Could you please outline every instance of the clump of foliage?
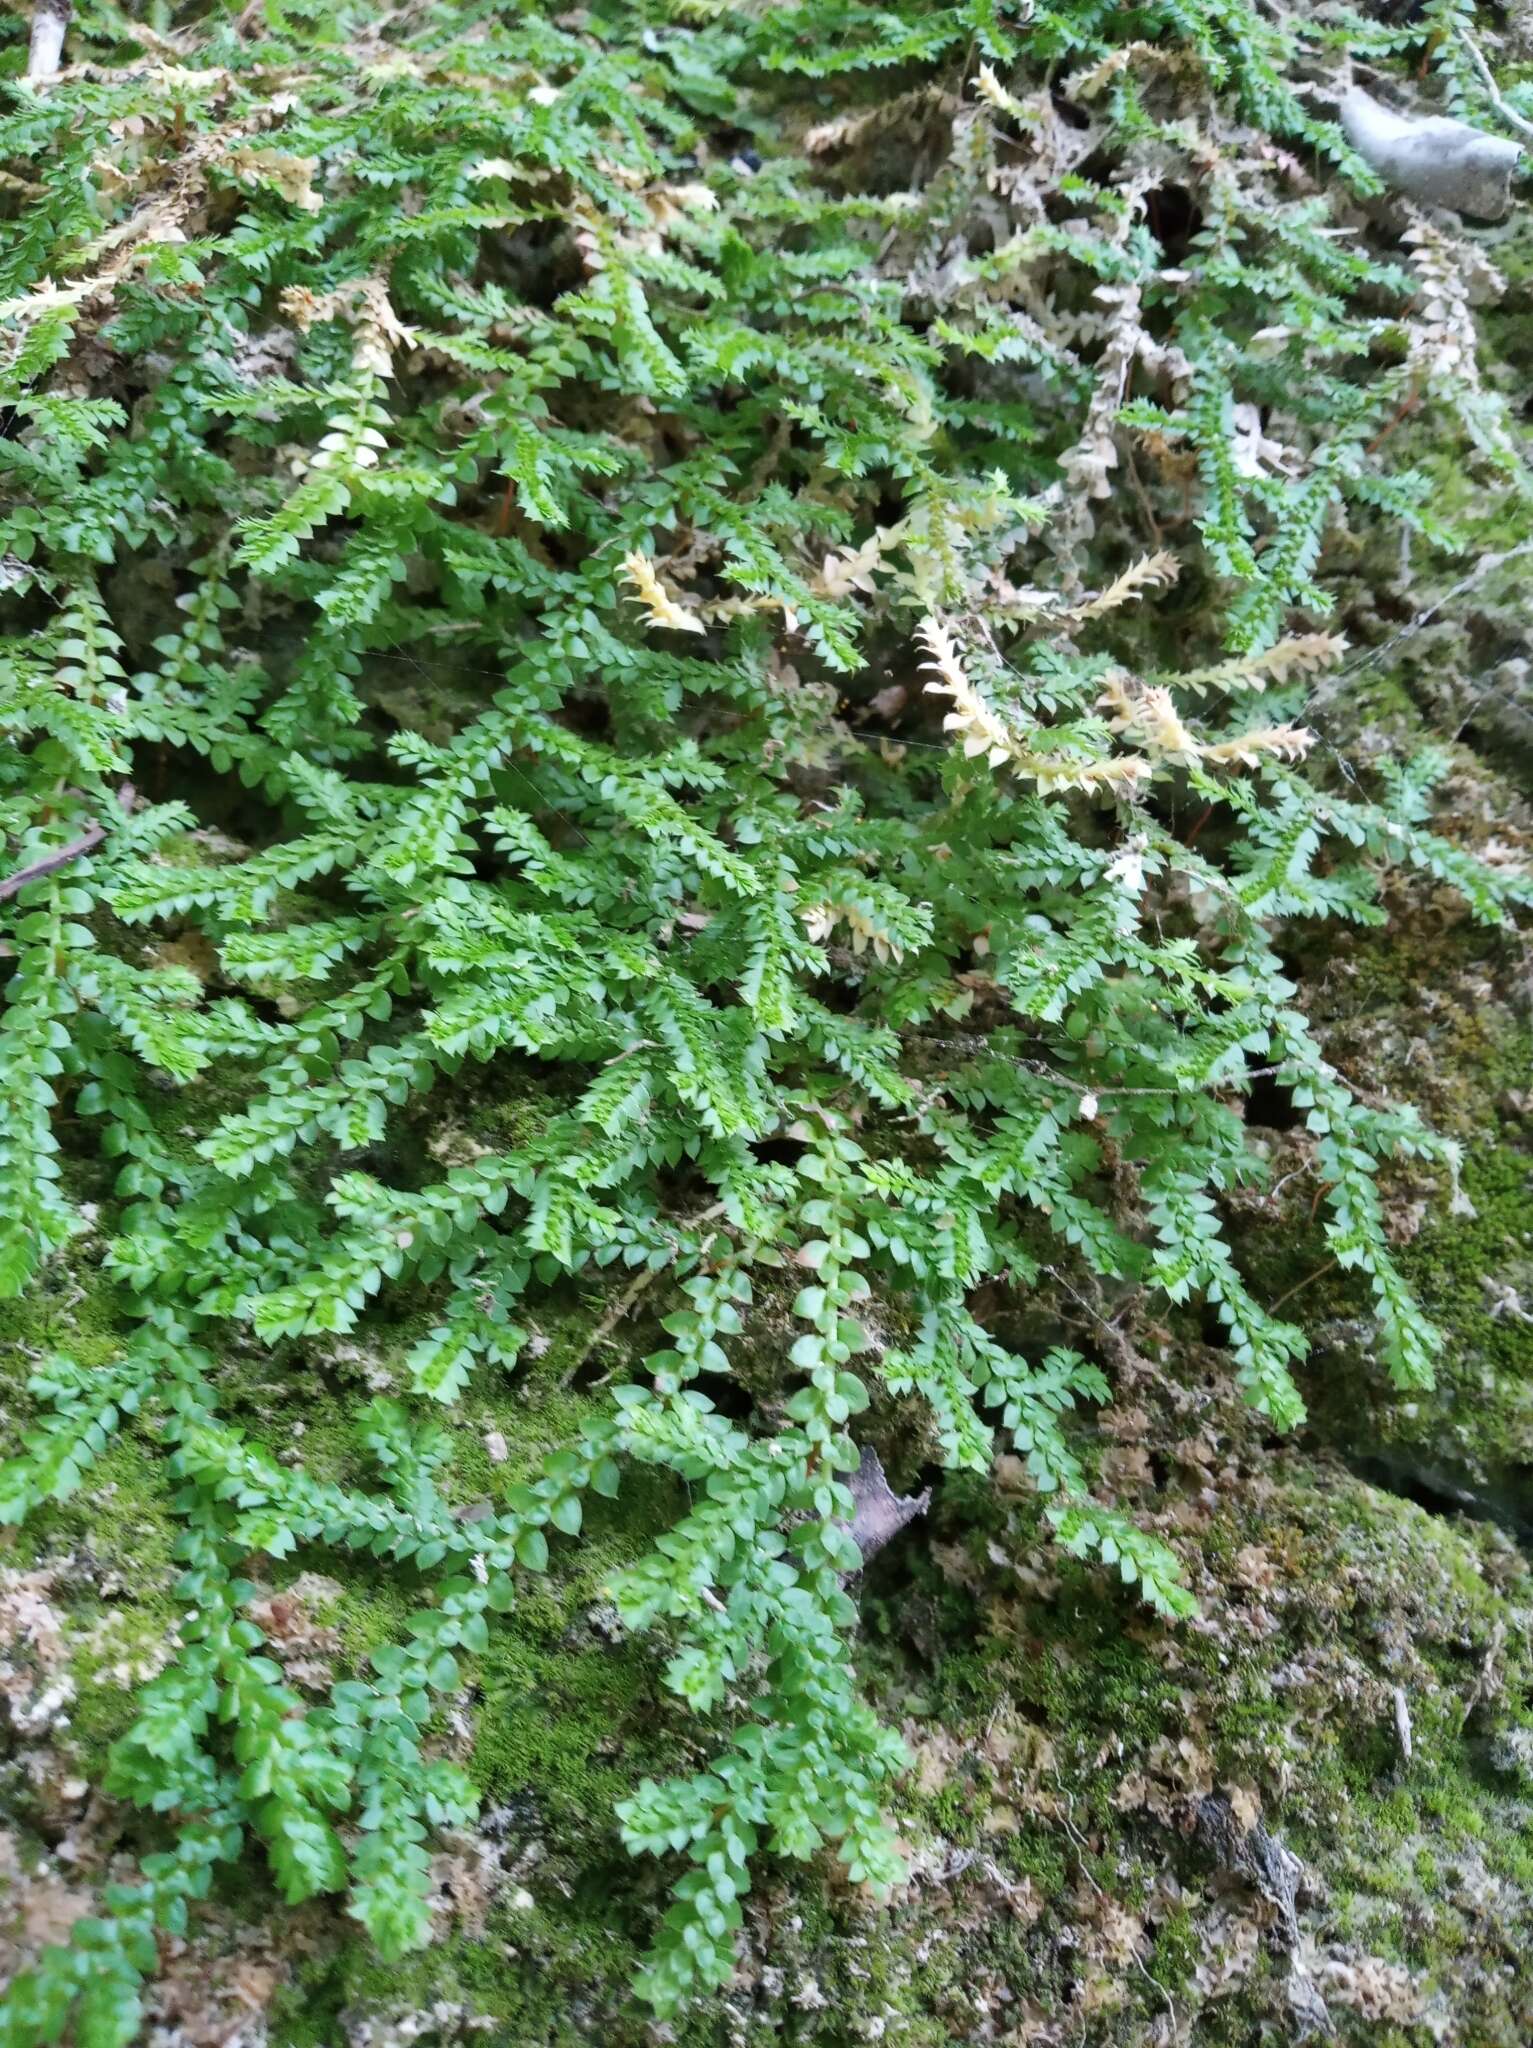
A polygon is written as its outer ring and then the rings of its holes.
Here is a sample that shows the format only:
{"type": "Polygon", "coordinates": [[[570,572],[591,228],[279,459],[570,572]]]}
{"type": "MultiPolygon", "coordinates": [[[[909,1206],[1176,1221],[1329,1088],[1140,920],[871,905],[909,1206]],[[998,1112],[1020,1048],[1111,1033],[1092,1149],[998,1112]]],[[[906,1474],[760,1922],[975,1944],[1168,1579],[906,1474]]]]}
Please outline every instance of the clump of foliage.
{"type": "Polygon", "coordinates": [[[902,1756],[854,1680],[850,1473],[869,1401],[918,1398],[949,1466],[987,1471],[999,1436],[1022,1451],[1067,1548],[1099,1555],[1171,1619],[1190,1606],[1168,1547],[1092,1499],[1069,1411],[1110,1391],[1087,1358],[1005,1349],[980,1306],[1059,1267],[1211,1305],[1248,1398],[1281,1429],[1299,1423],[1303,1332],[1252,1296],[1225,1241],[1219,1196],[1264,1174],[1241,1104],[1257,1074],[1286,1087],[1319,1140],[1333,1254],[1372,1287],[1382,1360],[1399,1386],[1425,1385],[1437,1343],[1392,1260],[1375,1176],[1384,1159],[1444,1152],[1410,1112],[1362,1100],[1323,1057],[1274,948],[1281,919],[1378,919],[1381,875],[1403,861],[1454,887],[1491,924],[1525,888],[1428,829],[1434,758],[1341,780],[1302,719],[1310,679],[1343,661],[1321,556],[1328,532],[1395,525],[1451,546],[1393,427],[1416,409],[1512,502],[1525,488],[1515,436],[1475,369],[1465,253],[1441,223],[1339,237],[1337,211],[1378,192],[1310,86],[1343,41],[1384,61],[1462,55],[1456,16],[1387,31],[1332,9],[1287,30],[1243,0],[718,7],[696,0],[547,12],[454,0],[406,9],[194,6],[141,26],[101,0],[75,20],[62,79],[29,87],[13,22],[2,116],[3,658],[6,1003],[0,1029],[0,1290],[14,1294],[94,1226],[124,1332],[110,1365],[41,1364],[37,1417],[0,1483],[5,1520],[69,1495],[128,1416],[148,1428],[181,1526],[181,1641],[113,1753],[106,1789],[166,1818],[169,1845],[10,1991],[0,2042],[130,2040],[156,1940],[253,1839],[289,1900],[338,1891],[387,1957],[427,1941],[430,1831],[473,1815],[473,1786],[430,1746],[433,1716],[528,1575],[637,1462],[682,1475],[693,1505],[612,1587],[623,1620],[667,1643],[666,1683],[717,1728],[716,1761],[695,1777],[638,1785],[619,1815],[629,1847],[685,1863],[639,1989],[660,2014],[725,1979],[755,1859],[836,1848],[854,1880],[887,1887],[901,1872],[883,1803],[902,1756]],[[492,1520],[458,1520],[438,1480],[469,1377],[513,1372],[540,1293],[600,1270],[653,1280],[668,1341],[492,1520]],[[220,1356],[238,1338],[302,1367],[306,1344],[384,1314],[408,1290],[434,1317],[409,1359],[410,1396],[358,1408],[371,1491],[279,1459],[224,1412],[220,1356]],[[430,1588],[404,1638],[306,1712],[263,1647],[241,1562],[306,1546],[389,1559],[430,1588]],[[443,1110],[466,1067],[551,1073],[563,1105],[525,1142],[411,1172],[389,1145],[443,1110]],[[741,1422],[708,1398],[761,1285],[789,1270],[798,1289],[780,1400],[741,1422]],[[118,1163],[110,1209],[87,1215],[70,1187],[90,1143],[118,1163]]]}

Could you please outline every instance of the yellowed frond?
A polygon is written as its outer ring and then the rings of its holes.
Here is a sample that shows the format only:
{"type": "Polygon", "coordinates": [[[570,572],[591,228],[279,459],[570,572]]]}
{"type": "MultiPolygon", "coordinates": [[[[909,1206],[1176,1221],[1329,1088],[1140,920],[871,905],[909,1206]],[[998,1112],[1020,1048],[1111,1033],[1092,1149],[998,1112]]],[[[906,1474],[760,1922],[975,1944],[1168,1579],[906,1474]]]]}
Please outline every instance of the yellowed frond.
{"type": "Polygon", "coordinates": [[[1198,691],[1264,690],[1270,685],[1282,685],[1294,677],[1335,666],[1348,651],[1345,636],[1319,633],[1287,639],[1258,654],[1242,657],[1205,669],[1166,678],[1174,688],[1198,691]]]}
{"type": "Polygon", "coordinates": [[[991,709],[965,673],[956,647],[946,628],[937,619],[927,619],[920,628],[920,636],[933,659],[923,666],[936,670],[936,678],[925,683],[927,692],[951,696],[954,708],[943,718],[943,728],[960,736],[966,757],[986,756],[991,766],[1001,766],[1021,751],[996,713],[991,709]]]}
{"type": "Polygon", "coordinates": [[[1148,591],[1174,584],[1180,572],[1180,565],[1174,557],[1164,550],[1135,561],[1110,585],[1096,596],[1060,615],[1060,623],[1081,624],[1106,614],[1145,595],[1148,591]]]}
{"type": "Polygon", "coordinates": [[[855,906],[837,902],[824,902],[802,908],[800,915],[810,938],[821,944],[838,923],[848,930],[853,953],[859,954],[870,950],[880,962],[899,962],[903,957],[903,949],[889,933],[873,924],[866,914],[855,906]]]}
{"type": "Polygon", "coordinates": [[[642,552],[632,551],[623,558],[622,571],[634,587],[635,599],[644,609],[651,624],[671,630],[702,633],[705,629],[702,621],[670,596],[661,582],[653,564],[642,552]]]}
{"type": "Polygon", "coordinates": [[[1255,766],[1263,757],[1275,755],[1287,759],[1301,759],[1315,743],[1316,734],[1306,728],[1285,725],[1265,728],[1201,748],[1202,760],[1213,764],[1255,766]]]}
{"type": "Polygon", "coordinates": [[[1170,764],[1200,762],[1217,766],[1254,765],[1265,756],[1299,759],[1313,743],[1314,735],[1306,729],[1290,725],[1274,726],[1219,742],[1202,742],[1183,720],[1168,687],[1141,684],[1119,669],[1106,676],[1098,705],[1115,731],[1132,733],[1154,759],[1170,764]]]}
{"type": "Polygon", "coordinates": [[[943,728],[960,736],[966,757],[984,756],[992,767],[1008,766],[1035,781],[1042,792],[1076,789],[1088,792],[1106,790],[1129,791],[1145,782],[1152,771],[1150,762],[1133,754],[1093,762],[1064,754],[1052,756],[1015,738],[966,674],[952,636],[939,620],[927,619],[919,633],[933,659],[926,666],[937,673],[924,687],[931,693],[951,696],[955,708],[944,717],[943,728]]]}
{"type": "Polygon", "coordinates": [[[982,63],[979,67],[975,80],[976,95],[994,109],[1024,123],[1036,123],[1040,117],[1039,109],[1017,98],[1003,85],[990,65],[982,63]]]}

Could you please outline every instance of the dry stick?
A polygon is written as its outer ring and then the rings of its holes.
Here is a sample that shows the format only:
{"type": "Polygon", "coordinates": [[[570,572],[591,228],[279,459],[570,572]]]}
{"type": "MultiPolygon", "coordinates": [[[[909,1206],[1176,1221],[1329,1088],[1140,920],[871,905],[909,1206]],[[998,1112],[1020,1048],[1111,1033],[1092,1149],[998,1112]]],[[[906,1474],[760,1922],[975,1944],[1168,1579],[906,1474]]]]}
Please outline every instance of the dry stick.
{"type": "Polygon", "coordinates": [[[1401,401],[1395,412],[1383,428],[1365,447],[1365,454],[1372,455],[1404,420],[1419,410],[1422,402],[1419,392],[1412,388],[1401,401]]]}
{"type": "MultiPolygon", "coordinates": [[[[106,828],[98,821],[92,821],[80,837],[23,868],[0,880],[0,901],[8,900],[31,882],[49,874],[92,851],[106,837],[106,828]]],[[[124,812],[131,810],[136,792],[130,783],[124,783],[118,791],[118,803],[124,812]]]]}
{"type": "Polygon", "coordinates": [[[1525,137],[1533,139],[1533,124],[1516,112],[1505,100],[1498,88],[1489,64],[1468,31],[1460,29],[1459,34],[1460,40],[1467,52],[1495,109],[1506,122],[1525,137]]]}
{"type": "Polygon", "coordinates": [[[82,836],[14,873],[0,881],[0,902],[14,896],[29,883],[50,873],[94,849],[105,836],[105,828],[94,820],[82,836]]]}
{"type": "Polygon", "coordinates": [[[1269,1313],[1275,1314],[1278,1309],[1295,1295],[1337,1266],[1338,1262],[1334,1257],[1319,1268],[1307,1275],[1269,1305],[1269,1313]]]}
{"type": "Polygon", "coordinates": [[[55,77],[59,70],[66,30],[72,15],[72,0],[38,0],[32,22],[26,80],[31,84],[45,83],[55,77]]]}
{"type": "MultiPolygon", "coordinates": [[[[658,1278],[672,1270],[671,1264],[644,1268],[595,1328],[580,1354],[560,1380],[561,1388],[570,1386],[594,1351],[609,1340],[613,1331],[626,1317],[636,1302],[658,1278]]],[[[680,1227],[689,1230],[715,1220],[725,1212],[725,1203],[719,1202],[693,1217],[684,1219],[680,1227]]]]}

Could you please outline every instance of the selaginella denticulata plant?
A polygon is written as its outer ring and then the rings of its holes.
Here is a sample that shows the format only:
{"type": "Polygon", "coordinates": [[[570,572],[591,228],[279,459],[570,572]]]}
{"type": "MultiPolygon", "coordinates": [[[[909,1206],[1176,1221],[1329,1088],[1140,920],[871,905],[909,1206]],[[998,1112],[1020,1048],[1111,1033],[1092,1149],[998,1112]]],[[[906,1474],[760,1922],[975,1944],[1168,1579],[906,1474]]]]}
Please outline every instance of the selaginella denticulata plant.
{"type": "Polygon", "coordinates": [[[138,1869],[8,1990],[0,2043],[131,2041],[143,1985],[224,1864],[260,1856],[286,1901],[336,1893],[386,1958],[428,1942],[433,1836],[473,1817],[476,1787],[438,1737],[477,1655],[640,1467],[677,1475],[676,1514],[609,1582],[620,1626],[654,1639],[656,1680],[699,1716],[700,1768],[633,1784],[617,1822],[676,1882],[636,1990],[662,2018],[722,1985],[761,1860],[836,1854],[851,1881],[887,1889],[903,1869],[886,1811],[903,1748],[859,1695],[850,1491],[869,1408],[918,1403],[946,1466],[986,1474],[999,1447],[1020,1454],[1067,1550],[1097,1555],[1174,1628],[1192,1607],[1174,1551],[1092,1496],[1075,1410],[1110,1398],[1104,1365],[1062,1345],[1024,1357],[995,1336],[982,1304],[1072,1275],[1208,1306],[1243,1394],[1280,1431],[1300,1424],[1305,1330],[1250,1290],[1227,1240],[1223,1198],[1264,1173],[1241,1112],[1256,1076],[1285,1091],[1318,1141],[1331,1252],[1370,1294],[1381,1362],[1401,1388],[1429,1384],[1437,1343],[1391,1253],[1375,1176],[1397,1154],[1453,1163],[1412,1110],[1361,1098],[1323,1056],[1274,943],[1281,920],[1379,920],[1381,878],[1406,862],[1503,922],[1527,885],[1431,830],[1436,757],[1342,764],[1310,703],[1348,675],[1328,571],[1335,536],[1407,535],[1423,558],[1476,541],[1402,453],[1418,418],[1515,526],[1529,489],[1514,425],[1476,363],[1480,258],[1452,219],[1393,196],[1335,119],[1347,64],[1490,132],[1505,132],[1464,5],[1353,13],[1220,0],[586,5],[187,5],[128,12],[91,0],[68,22],[57,75],[24,81],[28,23],[7,17],[0,147],[4,677],[0,1292],[85,1274],[109,1332],[36,1358],[0,1518],[46,1517],[129,1430],[175,1515],[178,1627],[105,1771],[104,1791],[143,1810],[138,1869]],[[447,1472],[465,1388],[516,1374],[546,1304],[578,1287],[604,1333],[643,1305],[663,1344],[617,1369],[486,1519],[455,1514],[447,1472]],[[399,1626],[305,1702],[262,1641],[250,1560],[366,1558],[406,1596],[399,1626]],[[355,1397],[345,1458],[269,1443],[252,1383],[317,1372],[325,1346],[409,1323],[391,1392],[355,1397]],[[731,1400],[732,1350],[776,1316],[775,1381],[731,1400]],[[428,1141],[485,1094],[537,1102],[453,1148],[428,1141]]]}

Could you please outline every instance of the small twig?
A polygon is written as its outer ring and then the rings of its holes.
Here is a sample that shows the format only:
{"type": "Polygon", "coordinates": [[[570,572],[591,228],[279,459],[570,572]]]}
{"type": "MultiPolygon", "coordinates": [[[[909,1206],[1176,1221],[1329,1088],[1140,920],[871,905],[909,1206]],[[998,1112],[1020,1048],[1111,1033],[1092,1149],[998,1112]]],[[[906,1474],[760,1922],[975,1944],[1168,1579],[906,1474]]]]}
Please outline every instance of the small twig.
{"type": "Polygon", "coordinates": [[[1403,1687],[1396,1685],[1392,1691],[1395,1733],[1404,1764],[1408,1766],[1412,1762],[1413,1750],[1413,1731],[1407,1696],[1403,1687]]]}
{"type": "MultiPolygon", "coordinates": [[[[561,1389],[570,1386],[594,1351],[611,1340],[612,1333],[627,1316],[635,1304],[655,1281],[672,1270],[671,1264],[643,1268],[598,1324],[577,1358],[560,1380],[561,1389]]],[[[684,1220],[680,1227],[689,1230],[713,1221],[724,1213],[725,1203],[718,1202],[696,1216],[684,1220]]]]}
{"type": "Polygon", "coordinates": [[[0,900],[5,900],[15,895],[29,883],[58,869],[93,850],[105,836],[105,827],[93,821],[84,834],[75,840],[6,877],[0,880],[0,900]]]}
{"type": "Polygon", "coordinates": [[[1286,1174],[1268,1190],[1267,1199],[1274,1202],[1286,1187],[1295,1180],[1303,1177],[1315,1170],[1315,1160],[1308,1160],[1286,1174]]]}
{"type": "Polygon", "coordinates": [[[1156,515],[1146,487],[1135,463],[1133,447],[1129,437],[1124,436],[1125,467],[1128,479],[1148,528],[1154,545],[1159,550],[1164,544],[1164,531],[1156,515]]]}
{"type": "Polygon", "coordinates": [[[1320,1267],[1295,1284],[1282,1295],[1268,1305],[1268,1314],[1274,1314],[1287,1301],[1331,1270],[1337,1266],[1337,1260],[1333,1257],[1320,1267]]]}
{"type": "Polygon", "coordinates": [[[1468,31],[1460,28],[1459,37],[1480,78],[1489,99],[1502,119],[1526,138],[1533,139],[1533,123],[1521,116],[1506,102],[1497,85],[1489,64],[1468,31]]]}
{"type": "Polygon", "coordinates": [[[1382,444],[1405,420],[1419,410],[1421,403],[1420,393],[1413,387],[1401,401],[1395,412],[1376,436],[1366,445],[1365,454],[1372,455],[1382,444]]]}
{"type": "Polygon", "coordinates": [[[1184,843],[1189,847],[1193,845],[1201,832],[1213,815],[1214,806],[1211,802],[1205,808],[1192,827],[1184,843]]]}
{"type": "MultiPolygon", "coordinates": [[[[8,900],[31,882],[47,875],[92,851],[106,837],[106,827],[98,821],[92,821],[81,836],[6,877],[0,879],[0,901],[8,900]]],[[[119,790],[117,800],[124,813],[132,809],[135,793],[132,784],[124,783],[119,790]]]]}

